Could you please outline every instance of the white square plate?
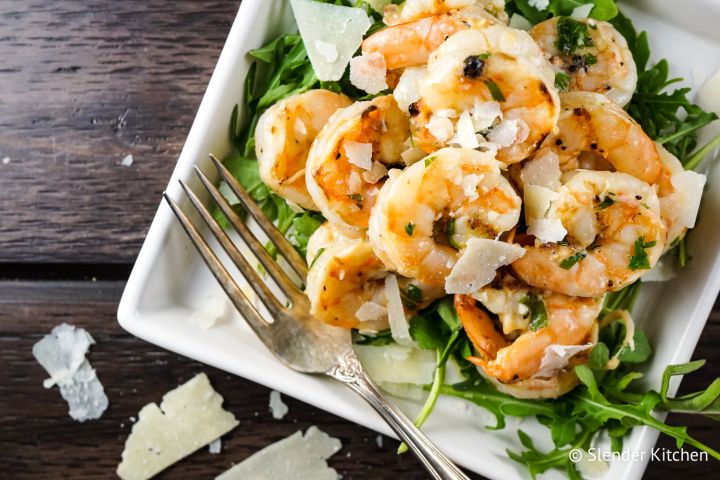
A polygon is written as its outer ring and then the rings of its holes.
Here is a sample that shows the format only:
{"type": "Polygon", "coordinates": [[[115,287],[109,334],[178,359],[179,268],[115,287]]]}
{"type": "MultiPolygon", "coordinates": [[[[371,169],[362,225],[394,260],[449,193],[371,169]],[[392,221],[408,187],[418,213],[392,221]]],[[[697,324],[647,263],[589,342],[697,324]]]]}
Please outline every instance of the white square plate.
{"type": "MultiPolygon", "coordinates": [[[[284,367],[265,348],[238,316],[206,331],[186,319],[211,298],[224,295],[196,253],[166,204],[159,207],[119,305],[118,318],[124,329],[149,342],[273,388],[335,414],[385,434],[392,434],[382,420],[349,389],[328,379],[299,374],[284,367]]],[[[710,175],[698,226],[689,238],[693,260],[675,281],[644,287],[635,314],[654,345],[655,353],[645,381],[656,387],[665,364],[689,361],[720,287],[720,224],[714,220],[720,216],[720,171],[716,168],[710,175]]],[[[198,187],[191,168],[196,163],[210,173],[207,153],[212,152],[221,158],[232,151],[227,126],[234,105],[243,101],[243,81],[250,64],[246,52],[296,28],[287,0],[243,0],[167,190],[171,196],[187,206],[178,184],[178,178],[198,187]]],[[[638,30],[648,30],[654,59],[668,58],[672,76],[683,76],[687,85],[696,88],[720,68],[720,34],[716,27],[720,17],[719,0],[687,0],[680,11],[674,0],[659,0],[623,2],[623,9],[633,20],[638,30]]],[[[520,450],[515,430],[521,422],[510,419],[507,429],[492,432],[483,427],[494,424],[488,413],[458,399],[442,398],[423,431],[458,463],[487,477],[501,479],[528,478],[525,467],[508,459],[505,449],[520,450]]],[[[605,479],[640,479],[648,460],[612,463],[605,479]]],[[[631,451],[650,451],[658,434],[647,428],[636,428],[624,444],[631,451]]],[[[543,445],[550,446],[547,429],[528,419],[521,426],[543,445]]],[[[401,407],[412,416],[419,405],[398,400],[401,407]]],[[[547,477],[559,477],[556,471],[547,477]]]]}

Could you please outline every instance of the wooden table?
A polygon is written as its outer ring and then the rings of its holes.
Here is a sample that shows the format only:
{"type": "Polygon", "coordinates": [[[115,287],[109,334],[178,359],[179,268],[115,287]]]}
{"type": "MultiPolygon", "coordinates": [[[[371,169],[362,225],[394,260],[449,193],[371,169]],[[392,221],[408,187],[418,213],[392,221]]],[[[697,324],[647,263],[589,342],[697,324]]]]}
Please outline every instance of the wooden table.
{"type": "MultiPolygon", "coordinates": [[[[268,389],[145,343],[122,331],[115,318],[116,307],[124,285],[181,148],[235,14],[238,3],[224,0],[82,1],[1,0],[0,7],[0,166],[0,470],[4,478],[112,478],[129,429],[140,408],[199,372],[206,371],[215,387],[225,398],[225,406],[240,419],[240,427],[226,436],[221,455],[211,455],[204,449],[164,472],[162,478],[210,478],[262,447],[312,424],[343,440],[343,450],[329,462],[346,478],[425,478],[423,471],[412,455],[395,456],[396,442],[385,437],[382,448],[376,444],[376,433],[289,398],[290,413],[281,421],[274,420],[268,410],[268,389]],[[110,398],[110,407],[101,419],[80,424],[71,420],[58,391],[41,387],[46,374],[31,356],[32,345],[61,321],[88,329],[98,342],[89,356],[110,398]],[[135,161],[130,167],[120,166],[121,159],[131,153],[135,161]]],[[[715,309],[694,357],[708,359],[710,367],[685,381],[684,390],[699,387],[720,374],[720,355],[715,347],[720,340],[720,310],[715,309]]],[[[716,478],[717,463],[653,463],[648,468],[647,478],[669,478],[679,472],[695,478],[716,478]]],[[[706,419],[671,416],[670,422],[688,422],[697,438],[718,447],[717,425],[706,419]]],[[[663,437],[660,444],[671,449],[673,442],[663,437]]]]}

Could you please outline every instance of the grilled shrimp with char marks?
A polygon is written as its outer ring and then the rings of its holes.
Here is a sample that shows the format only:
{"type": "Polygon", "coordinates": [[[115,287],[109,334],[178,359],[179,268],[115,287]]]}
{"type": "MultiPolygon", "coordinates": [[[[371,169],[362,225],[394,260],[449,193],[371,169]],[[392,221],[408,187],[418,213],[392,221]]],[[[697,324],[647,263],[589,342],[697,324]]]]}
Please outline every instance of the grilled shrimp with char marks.
{"type": "Polygon", "coordinates": [[[328,220],[346,236],[363,236],[367,228],[369,216],[379,188],[385,179],[387,165],[399,162],[409,134],[408,119],[399,109],[394,98],[389,95],[376,98],[370,101],[358,102],[334,114],[315,140],[308,155],[306,180],[308,192],[319,209],[328,220]]]}
{"type": "Polygon", "coordinates": [[[529,33],[536,40],[557,73],[567,75],[569,79],[568,91],[581,91],[601,93],[621,105],[626,105],[631,99],[637,84],[637,69],[625,38],[608,22],[588,18],[576,19],[565,17],[554,17],[534,26],[529,33]]]}
{"type": "Polygon", "coordinates": [[[260,176],[263,182],[280,196],[306,209],[318,210],[307,190],[305,179],[305,168],[308,152],[312,143],[331,115],[341,108],[348,106],[353,102],[346,96],[325,90],[313,90],[300,94],[294,95],[278,102],[263,113],[258,121],[255,133],[255,146],[260,176]]]}
{"type": "Polygon", "coordinates": [[[563,242],[527,246],[525,255],[512,264],[512,268],[520,279],[533,286],[573,296],[596,297],[606,292],[616,291],[638,279],[656,263],[664,249],[667,231],[661,217],[659,200],[653,188],[627,173],[580,170],[559,190],[557,199],[551,203],[548,217],[559,219],[568,234],[563,242]]]}
{"type": "MultiPolygon", "coordinates": [[[[448,144],[453,139],[440,137],[431,127],[434,118],[451,111],[459,115],[466,111],[473,115],[477,105],[489,102],[497,102],[504,122],[514,123],[515,131],[511,138],[498,141],[497,159],[507,164],[519,162],[533,154],[556,126],[560,109],[560,104],[552,70],[539,48],[526,32],[495,24],[476,30],[464,30],[450,37],[431,55],[425,76],[419,83],[420,98],[411,114],[411,123],[415,144],[429,153],[448,144]]],[[[472,136],[479,132],[492,141],[494,133],[491,129],[501,127],[503,123],[493,124],[491,119],[484,131],[473,130],[472,136]]],[[[461,129],[457,122],[454,128],[461,129]]]]}
{"type": "Polygon", "coordinates": [[[463,148],[447,148],[438,151],[400,172],[394,171],[381,190],[370,218],[369,239],[376,253],[389,268],[405,276],[415,278],[431,286],[442,287],[467,240],[472,237],[495,238],[514,227],[519,219],[521,201],[510,184],[501,173],[501,163],[495,160],[491,154],[463,148]]]}
{"type": "Polygon", "coordinates": [[[474,295],[455,295],[455,305],[458,316],[476,351],[477,356],[467,359],[480,367],[487,378],[491,380],[499,390],[519,398],[554,398],[566,393],[578,383],[573,367],[586,361],[590,346],[597,341],[597,318],[602,306],[602,298],[578,298],[531,288],[508,275],[496,285],[483,287],[474,295]],[[546,349],[551,346],[573,347],[582,352],[571,357],[567,364],[550,368],[542,363],[546,349]],[[519,307],[526,307],[520,301],[532,297],[536,308],[543,308],[547,323],[531,328],[527,318],[532,314],[528,308],[518,315],[519,307]],[[508,333],[499,330],[491,315],[498,315],[504,327],[508,317],[519,316],[525,320],[524,324],[514,321],[508,333]],[[479,307],[477,298],[490,307],[491,313],[479,307]]]}

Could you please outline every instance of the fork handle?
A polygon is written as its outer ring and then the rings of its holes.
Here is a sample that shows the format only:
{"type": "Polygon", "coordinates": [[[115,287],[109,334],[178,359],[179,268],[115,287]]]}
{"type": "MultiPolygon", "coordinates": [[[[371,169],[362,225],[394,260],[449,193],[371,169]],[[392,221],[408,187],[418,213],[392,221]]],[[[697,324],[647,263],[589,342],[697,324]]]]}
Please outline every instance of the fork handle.
{"type": "Polygon", "coordinates": [[[438,480],[469,480],[467,476],[432,443],[410,420],[395,404],[388,400],[375,383],[365,371],[353,351],[351,351],[346,354],[338,365],[330,371],[328,375],[346,384],[370,404],[409,447],[423,464],[432,477],[438,480]]]}

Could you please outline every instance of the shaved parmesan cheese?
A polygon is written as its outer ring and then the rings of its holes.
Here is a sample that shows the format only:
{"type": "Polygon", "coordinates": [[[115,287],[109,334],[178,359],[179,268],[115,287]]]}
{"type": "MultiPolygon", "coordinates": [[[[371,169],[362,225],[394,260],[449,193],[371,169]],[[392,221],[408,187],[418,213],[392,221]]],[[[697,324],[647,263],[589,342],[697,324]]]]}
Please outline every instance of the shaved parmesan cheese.
{"type": "Polygon", "coordinates": [[[673,194],[660,199],[663,211],[668,211],[667,215],[676,219],[683,226],[689,228],[694,228],[702,196],[703,190],[706,180],[706,176],[690,170],[673,174],[672,179],[672,183],[676,190],[673,194]]]}
{"type": "Polygon", "coordinates": [[[587,4],[581,5],[573,9],[573,10],[570,16],[573,18],[578,19],[588,18],[590,13],[594,6],[594,3],[589,3],[587,4]]]}
{"type": "Polygon", "coordinates": [[[400,109],[407,113],[410,105],[420,100],[419,82],[426,73],[426,66],[419,67],[409,67],[404,70],[393,93],[393,95],[400,109]]]}
{"type": "Polygon", "coordinates": [[[479,146],[479,150],[485,152],[489,153],[494,156],[496,156],[498,151],[500,147],[498,144],[489,142],[481,142],[479,146]]]}
{"type": "Polygon", "coordinates": [[[584,345],[572,345],[572,346],[556,344],[552,344],[547,346],[544,351],[540,367],[533,377],[534,378],[542,377],[543,378],[551,377],[568,366],[570,359],[574,356],[593,347],[593,343],[588,343],[584,345]]]}
{"type": "Polygon", "coordinates": [[[388,172],[386,167],[381,163],[376,161],[372,163],[371,170],[367,172],[363,172],[362,176],[365,181],[370,184],[374,184],[387,175],[388,172]]]}
{"type": "Polygon", "coordinates": [[[528,4],[538,10],[545,10],[548,8],[550,0],[528,0],[528,4]]]}
{"type": "Polygon", "coordinates": [[[401,158],[405,164],[405,165],[409,166],[426,157],[426,153],[422,149],[415,147],[411,147],[401,153],[401,158]]]}
{"type": "Polygon", "coordinates": [[[469,174],[462,177],[461,186],[462,186],[464,195],[467,201],[471,202],[480,197],[477,191],[479,185],[485,176],[481,174],[469,174]]]}
{"type": "Polygon", "coordinates": [[[294,128],[297,133],[301,135],[306,135],[307,133],[307,129],[305,124],[300,117],[297,117],[295,121],[294,128]]]}
{"type": "Polygon", "coordinates": [[[283,479],[306,480],[334,480],[338,479],[338,473],[327,465],[326,460],[342,448],[340,441],[312,426],[303,434],[299,431],[288,437],[264,448],[216,477],[216,480],[262,480],[283,479]]]}
{"type": "Polygon", "coordinates": [[[504,119],[494,128],[490,132],[487,136],[487,139],[491,142],[499,144],[502,147],[510,146],[515,142],[519,131],[518,120],[504,119]]]}
{"type": "Polygon", "coordinates": [[[338,52],[337,47],[335,44],[322,41],[323,40],[316,40],[315,45],[316,49],[320,55],[322,55],[326,62],[331,63],[338,59],[338,52]]]}
{"type": "Polygon", "coordinates": [[[211,454],[218,454],[221,452],[222,448],[222,442],[221,438],[218,438],[212,442],[208,445],[208,452],[211,454]]]}
{"type": "Polygon", "coordinates": [[[373,149],[371,143],[360,143],[352,141],[345,141],[344,146],[345,152],[348,158],[348,162],[365,170],[370,170],[372,167],[372,153],[373,149]]]}
{"type": "Polygon", "coordinates": [[[575,467],[582,476],[592,478],[602,476],[609,468],[608,462],[603,458],[612,458],[609,450],[605,456],[605,451],[601,453],[597,451],[592,455],[582,450],[576,450],[582,452],[582,456],[580,456],[578,461],[573,458],[573,460],[575,467]]]}
{"type": "Polygon", "coordinates": [[[535,236],[541,243],[550,243],[562,241],[566,236],[567,232],[559,218],[533,218],[528,220],[528,234],[535,236]]]}
{"type": "Polygon", "coordinates": [[[269,407],[271,412],[274,419],[279,420],[283,418],[289,411],[289,407],[282,400],[280,392],[273,390],[270,392],[269,407]]]}
{"type": "Polygon", "coordinates": [[[354,194],[359,192],[361,190],[362,184],[361,178],[359,174],[355,171],[351,171],[348,177],[348,189],[350,194],[354,194]]]}
{"type": "Polygon", "coordinates": [[[309,0],[290,0],[301,37],[305,46],[314,71],[319,80],[326,81],[335,81],[341,78],[352,56],[360,46],[364,35],[371,26],[371,22],[364,9],[341,6],[309,0]],[[336,57],[331,62],[328,57],[336,57]],[[330,50],[334,49],[337,55],[330,50]]]}
{"type": "Polygon", "coordinates": [[[560,179],[562,174],[560,168],[558,155],[551,151],[547,151],[542,154],[525,163],[521,172],[521,179],[525,185],[538,185],[553,190],[559,189],[561,185],[560,179]]]}
{"type": "Polygon", "coordinates": [[[427,130],[429,131],[431,135],[441,142],[445,142],[453,136],[454,128],[452,121],[447,117],[434,114],[426,125],[427,130]]]}
{"type": "Polygon", "coordinates": [[[496,270],[501,266],[510,264],[525,254],[525,249],[519,246],[499,241],[480,238],[470,238],[467,242],[466,247],[446,279],[445,289],[448,294],[470,294],[489,283],[495,276],[496,270]]]}
{"type": "Polygon", "coordinates": [[[61,394],[68,404],[70,417],[80,422],[101,418],[109,403],[103,387],[85,356],[94,341],[86,330],[63,323],[55,327],[52,332],[33,345],[32,355],[51,377],[43,382],[43,386],[48,389],[57,384],[61,394]]]}
{"type": "Polygon", "coordinates": [[[395,344],[381,346],[369,345],[354,345],[355,351],[363,366],[371,377],[377,382],[389,382],[397,384],[407,383],[418,385],[425,385],[432,382],[436,363],[435,353],[431,350],[424,350],[395,344]]]}
{"type": "Polygon", "coordinates": [[[559,194],[553,190],[537,185],[526,185],[523,193],[526,217],[526,220],[544,218],[547,214],[553,201],[558,198],[559,194]]]}
{"type": "Polygon", "coordinates": [[[515,138],[515,142],[520,143],[525,141],[529,135],[530,131],[529,127],[525,121],[521,119],[516,120],[517,129],[517,133],[515,138]]]}
{"type": "Polygon", "coordinates": [[[355,313],[357,319],[362,322],[370,321],[374,321],[378,320],[387,316],[387,308],[375,302],[370,301],[362,304],[355,313]]]}
{"type": "Polygon", "coordinates": [[[520,14],[514,13],[510,18],[509,23],[509,27],[513,28],[526,31],[531,29],[533,26],[533,24],[520,14]]]}
{"type": "Polygon", "coordinates": [[[355,57],[350,60],[350,81],[354,86],[371,94],[376,94],[388,88],[386,81],[386,76],[387,72],[385,59],[383,55],[377,52],[373,52],[369,54],[362,53],[362,55],[355,57]]]}
{"type": "Polygon", "coordinates": [[[476,135],[476,131],[471,118],[470,112],[464,111],[460,116],[455,126],[456,131],[455,134],[449,143],[457,145],[464,148],[474,149],[478,147],[479,143],[476,135]]]}
{"type": "Polygon", "coordinates": [[[204,330],[208,330],[214,326],[230,319],[234,311],[234,309],[228,298],[224,296],[210,296],[200,309],[196,311],[188,317],[188,321],[198,326],[204,330]]]}
{"type": "Polygon", "coordinates": [[[179,387],[165,394],[160,407],[153,402],[142,408],[127,440],[122,455],[122,460],[117,469],[118,476],[124,480],[144,480],[150,478],[181,459],[225,434],[237,426],[238,422],[232,414],[222,409],[223,398],[213,389],[206,375],[203,372],[179,387]]]}
{"type": "Polygon", "coordinates": [[[413,341],[409,332],[409,326],[404,311],[396,275],[390,274],[385,279],[385,293],[387,300],[388,320],[393,339],[400,345],[412,345],[413,341]]]}
{"type": "Polygon", "coordinates": [[[490,128],[498,118],[502,118],[502,113],[499,102],[495,101],[481,102],[476,99],[471,114],[476,133],[490,128]]]}

